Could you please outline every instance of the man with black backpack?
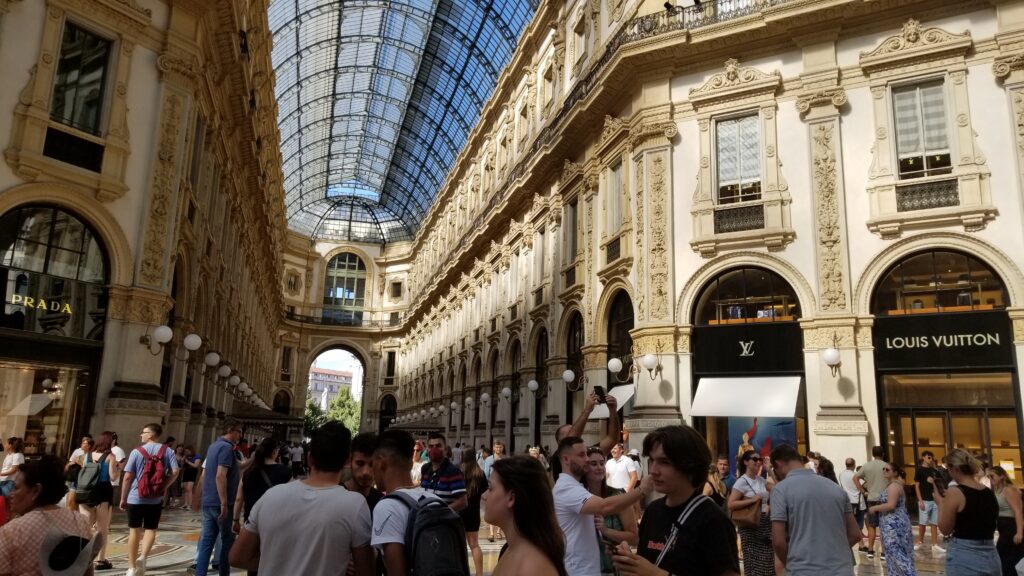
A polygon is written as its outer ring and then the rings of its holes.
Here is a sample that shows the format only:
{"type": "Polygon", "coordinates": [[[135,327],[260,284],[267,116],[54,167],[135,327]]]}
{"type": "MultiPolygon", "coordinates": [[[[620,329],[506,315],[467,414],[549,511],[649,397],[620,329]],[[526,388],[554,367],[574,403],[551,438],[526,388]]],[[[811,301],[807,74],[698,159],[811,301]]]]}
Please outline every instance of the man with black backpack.
{"type": "Polygon", "coordinates": [[[178,474],[178,468],[174,452],[159,442],[163,427],[155,422],[146,425],[140,435],[142,445],[133,450],[125,467],[121,493],[120,508],[127,511],[129,531],[128,548],[128,570],[125,576],[145,576],[146,561],[153,546],[161,516],[164,495],[178,474]],[[140,539],[142,552],[140,557],[140,539]]]}
{"type": "Polygon", "coordinates": [[[373,516],[373,532],[371,544],[382,553],[388,576],[397,576],[430,574],[434,576],[470,576],[464,529],[461,518],[439,497],[416,485],[412,479],[412,455],[415,445],[413,437],[406,431],[390,429],[380,435],[377,448],[374,453],[373,468],[376,485],[389,495],[377,504],[373,516]]]}

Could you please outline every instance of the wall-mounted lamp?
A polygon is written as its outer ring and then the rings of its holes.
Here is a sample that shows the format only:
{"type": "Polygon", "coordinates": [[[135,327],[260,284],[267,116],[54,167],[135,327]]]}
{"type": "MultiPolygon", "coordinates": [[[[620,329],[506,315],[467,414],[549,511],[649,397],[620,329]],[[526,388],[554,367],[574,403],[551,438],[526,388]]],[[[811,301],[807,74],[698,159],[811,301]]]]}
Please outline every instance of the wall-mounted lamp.
{"type": "Polygon", "coordinates": [[[473,397],[469,396],[467,396],[464,401],[467,411],[471,411],[474,409],[475,403],[473,397]]]}
{"type": "MultiPolygon", "coordinates": [[[[161,325],[152,330],[152,335],[147,328],[147,333],[140,337],[140,343],[145,345],[150,353],[155,356],[160,354],[163,350],[165,345],[173,339],[173,329],[166,325],[161,325]],[[153,343],[158,346],[154,350],[153,343]]],[[[190,333],[183,338],[183,346],[186,351],[185,357],[177,357],[178,360],[185,361],[188,359],[188,353],[199,349],[203,343],[202,339],[198,334],[190,333]]]]}
{"type": "Polygon", "coordinates": [[[231,374],[232,370],[229,363],[225,363],[219,367],[217,371],[217,375],[222,378],[228,378],[231,374]]]}
{"type": "Polygon", "coordinates": [[[214,351],[210,351],[205,355],[204,360],[204,364],[208,367],[212,368],[218,365],[221,361],[221,357],[218,353],[214,351]]]}
{"type": "Polygon", "coordinates": [[[821,356],[823,361],[830,368],[832,377],[838,376],[841,368],[841,355],[838,349],[838,338],[836,333],[833,333],[833,341],[832,346],[822,351],[821,356]]]}
{"type": "Polygon", "coordinates": [[[541,398],[546,396],[547,390],[546,386],[542,390],[537,380],[531,379],[527,384],[528,390],[537,398],[541,398]]]}
{"type": "Polygon", "coordinates": [[[572,392],[576,392],[586,387],[588,383],[588,378],[584,372],[577,381],[575,373],[572,370],[568,369],[562,373],[562,378],[565,383],[568,390],[572,392]],[[572,386],[574,381],[576,382],[576,387],[572,386]]]}
{"type": "Polygon", "coordinates": [[[607,366],[608,370],[614,374],[614,379],[619,383],[626,383],[633,374],[640,374],[641,366],[648,371],[649,377],[653,380],[662,373],[663,368],[660,361],[663,346],[658,341],[655,352],[639,356],[639,367],[633,359],[638,357],[638,351],[634,348],[632,352],[626,360],[630,364],[626,379],[618,377],[623,369],[624,363],[622,359],[614,358],[609,359],[607,366]]]}
{"type": "Polygon", "coordinates": [[[489,393],[485,392],[480,395],[480,405],[484,407],[490,406],[491,397],[489,393]]]}
{"type": "Polygon", "coordinates": [[[519,394],[518,389],[514,389],[509,387],[504,387],[501,391],[501,398],[505,401],[511,403],[518,402],[519,398],[519,394]]]}
{"type": "Polygon", "coordinates": [[[452,401],[449,406],[450,410],[451,410],[452,414],[459,414],[460,412],[460,404],[456,401],[452,401]]]}

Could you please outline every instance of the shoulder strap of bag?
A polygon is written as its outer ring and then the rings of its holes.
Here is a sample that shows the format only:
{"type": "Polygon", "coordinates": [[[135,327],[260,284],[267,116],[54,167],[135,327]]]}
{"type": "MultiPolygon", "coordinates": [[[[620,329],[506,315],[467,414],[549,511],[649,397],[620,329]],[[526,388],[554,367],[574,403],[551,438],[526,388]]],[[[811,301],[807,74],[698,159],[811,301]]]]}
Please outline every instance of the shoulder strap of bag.
{"type": "Polygon", "coordinates": [[[674,544],[678,536],[679,531],[688,519],[694,510],[702,503],[711,499],[701,494],[692,499],[688,505],[683,510],[677,520],[673,524],[668,538],[667,538],[663,548],[656,559],[655,565],[660,565],[664,557],[674,544]]]}
{"type": "Polygon", "coordinates": [[[273,487],[274,485],[268,475],[265,469],[261,469],[260,472],[261,475],[268,488],[268,489],[273,487]]]}

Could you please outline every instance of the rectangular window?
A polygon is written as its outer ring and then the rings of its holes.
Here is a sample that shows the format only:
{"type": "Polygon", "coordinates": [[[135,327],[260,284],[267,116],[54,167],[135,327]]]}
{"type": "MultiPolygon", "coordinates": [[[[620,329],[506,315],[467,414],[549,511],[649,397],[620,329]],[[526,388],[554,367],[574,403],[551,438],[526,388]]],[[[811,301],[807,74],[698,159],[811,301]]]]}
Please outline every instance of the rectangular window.
{"type": "Polygon", "coordinates": [[[944,87],[942,80],[921,84],[893,88],[892,93],[898,157],[899,177],[903,179],[948,174],[952,172],[944,87]]]}
{"type": "Polygon", "coordinates": [[[718,204],[724,204],[757,200],[761,198],[760,149],[758,114],[738,118],[716,121],[716,157],[718,193],[718,204]]]}
{"type": "Polygon", "coordinates": [[[553,99],[554,79],[554,67],[550,65],[545,70],[543,77],[542,92],[542,101],[545,106],[553,99]]]}
{"type": "Polygon", "coordinates": [[[402,296],[402,282],[391,282],[391,295],[392,299],[400,299],[402,296]]]}
{"type": "Polygon", "coordinates": [[[585,19],[581,17],[578,21],[576,26],[574,29],[573,46],[575,58],[577,62],[581,60],[585,54],[586,50],[586,34],[585,36],[586,24],[585,19]]]}
{"type": "Polygon", "coordinates": [[[291,366],[292,348],[290,347],[283,347],[282,351],[281,366],[281,373],[290,373],[291,366]]]}
{"type": "Polygon", "coordinates": [[[537,278],[537,284],[540,284],[545,274],[546,258],[545,231],[541,230],[538,234],[538,237],[535,241],[536,249],[535,253],[536,259],[536,264],[538,273],[537,278]]]}
{"type": "Polygon", "coordinates": [[[566,206],[565,223],[566,221],[565,232],[565,251],[566,265],[575,261],[577,255],[578,245],[578,199],[574,199],[566,206]]]}
{"type": "Polygon", "coordinates": [[[396,351],[388,351],[386,358],[386,364],[385,377],[394,377],[396,373],[396,351]]]}
{"type": "Polygon", "coordinates": [[[205,136],[205,120],[201,114],[197,114],[193,135],[191,158],[190,183],[193,190],[197,190],[199,185],[199,180],[201,169],[203,162],[203,152],[205,136]]]}
{"type": "Polygon", "coordinates": [[[51,120],[96,135],[100,135],[106,79],[109,63],[112,43],[69,22],[65,26],[54,83],[51,104],[51,120]]]}
{"type": "Polygon", "coordinates": [[[620,162],[610,168],[608,179],[608,194],[607,198],[608,232],[614,234],[621,228],[622,222],[622,163],[620,162]]]}

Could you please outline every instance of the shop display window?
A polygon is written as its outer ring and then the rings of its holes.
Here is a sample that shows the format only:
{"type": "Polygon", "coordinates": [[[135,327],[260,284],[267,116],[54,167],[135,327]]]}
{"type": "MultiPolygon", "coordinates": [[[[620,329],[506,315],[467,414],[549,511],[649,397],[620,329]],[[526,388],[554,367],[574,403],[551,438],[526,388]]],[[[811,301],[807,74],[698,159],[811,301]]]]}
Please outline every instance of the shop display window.
{"type": "Polygon", "coordinates": [[[988,266],[975,258],[958,252],[935,250],[912,255],[893,266],[878,285],[872,304],[872,313],[876,315],[903,315],[908,314],[997,310],[1005,309],[1008,298],[1002,281],[988,266]]]}
{"type": "Polygon", "coordinates": [[[85,377],[83,371],[71,368],[46,366],[14,362],[0,362],[0,437],[7,438],[14,436],[23,438],[25,443],[24,452],[27,458],[44,455],[67,456],[73,439],[68,437],[69,431],[74,429],[75,419],[80,401],[78,392],[85,377]]]}
{"type": "Polygon", "coordinates": [[[723,273],[707,284],[697,301],[695,319],[697,325],[720,325],[759,322],[792,321],[800,319],[799,301],[792,287],[779,275],[761,268],[738,268],[723,273]]]}

